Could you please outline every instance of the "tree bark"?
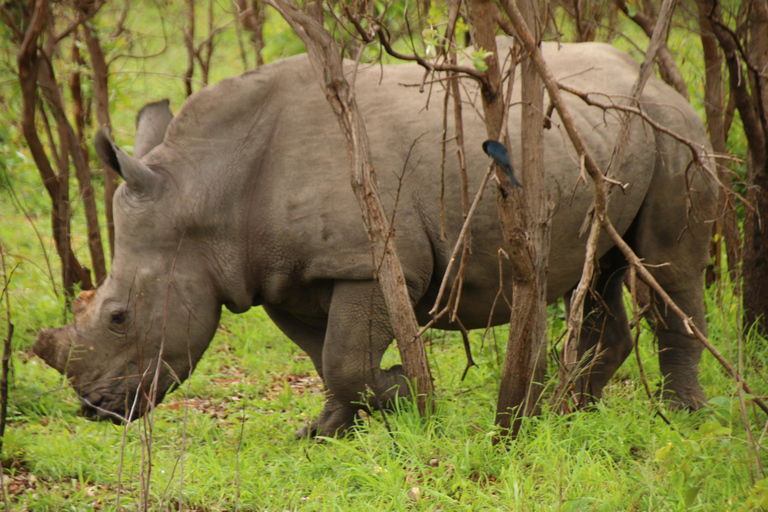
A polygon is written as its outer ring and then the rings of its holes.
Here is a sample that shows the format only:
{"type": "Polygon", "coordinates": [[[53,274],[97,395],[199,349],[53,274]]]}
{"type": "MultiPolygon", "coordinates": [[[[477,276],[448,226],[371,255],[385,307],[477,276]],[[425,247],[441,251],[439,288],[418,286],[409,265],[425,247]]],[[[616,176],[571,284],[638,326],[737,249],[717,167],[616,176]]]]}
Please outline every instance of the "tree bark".
{"type": "Polygon", "coordinates": [[[481,86],[482,103],[484,112],[487,134],[490,139],[496,140],[501,132],[504,110],[504,98],[502,94],[501,74],[495,39],[495,26],[493,21],[496,8],[490,0],[469,0],[471,20],[475,30],[474,34],[477,45],[485,51],[492,54],[484,60],[488,67],[485,73],[487,79],[481,86]]]}
{"type": "Polygon", "coordinates": [[[707,12],[714,34],[721,46],[729,72],[730,91],[741,117],[749,151],[747,182],[747,199],[753,207],[746,210],[744,226],[744,241],[742,266],[743,278],[743,299],[747,329],[755,325],[759,332],[765,334],[768,329],[768,282],[765,278],[768,273],[768,229],[764,225],[768,210],[768,151],[766,145],[766,91],[765,79],[753,70],[768,64],[768,37],[765,32],[768,21],[768,11],[765,0],[757,0],[752,3],[753,9],[749,22],[753,49],[749,55],[741,55],[740,42],[735,38],[735,34],[724,25],[719,7],[714,0],[705,0],[707,12]],[[745,73],[742,63],[745,59],[749,65],[745,73]],[[753,85],[751,95],[748,87],[749,80],[753,85]],[[745,75],[751,79],[745,81],[745,75]]]}
{"type": "Polygon", "coordinates": [[[763,160],[755,159],[748,168],[748,182],[750,186],[747,193],[747,198],[755,207],[755,211],[747,212],[744,228],[745,236],[743,267],[744,275],[743,296],[746,312],[746,326],[757,324],[759,331],[763,334],[768,333],[768,282],[765,278],[768,274],[768,186],[768,110],[768,82],[764,73],[768,66],[768,5],[765,0],[753,0],[752,5],[752,14],[750,18],[750,39],[748,59],[756,71],[749,74],[752,85],[752,96],[763,132],[763,160]]]}
{"type": "Polygon", "coordinates": [[[188,10],[187,14],[188,18],[188,26],[184,33],[184,40],[187,51],[187,67],[184,74],[184,80],[186,95],[188,98],[193,93],[192,84],[192,78],[194,74],[195,60],[195,47],[194,43],[195,31],[195,0],[187,0],[187,6],[188,10]]]}
{"type": "MultiPolygon", "coordinates": [[[[97,285],[101,283],[106,277],[106,268],[94,190],[91,181],[91,174],[87,160],[73,128],[67,117],[57,80],[48,60],[40,65],[38,80],[47,98],[59,129],[61,153],[68,152],[74,165],[85,212],[88,237],[89,250],[97,285]]],[[[62,171],[66,168],[63,164],[62,171]]]]}
{"type": "Polygon", "coordinates": [[[38,102],[38,78],[41,62],[38,52],[38,42],[43,31],[50,7],[47,0],[37,0],[31,9],[32,13],[17,55],[17,64],[23,104],[22,121],[22,132],[52,202],[52,231],[58,254],[62,264],[62,283],[67,297],[73,297],[75,283],[81,283],[82,289],[91,289],[92,285],[89,274],[80,264],[72,251],[69,235],[70,222],[68,188],[68,172],[63,176],[57,176],[38,135],[35,121],[38,102]]]}
{"type": "MultiPolygon", "coordinates": [[[[705,80],[704,103],[710,141],[715,152],[723,155],[727,154],[727,131],[725,121],[725,107],[722,72],[723,59],[716,38],[713,33],[711,24],[707,16],[706,1],[697,0],[699,19],[700,35],[702,43],[705,68],[705,80]]],[[[718,236],[713,239],[711,252],[715,262],[716,273],[707,268],[707,283],[710,284],[718,278],[721,265],[721,253],[724,246],[728,271],[731,281],[736,282],[738,274],[738,266],[741,259],[741,242],[735,208],[725,191],[719,189],[718,196],[719,208],[723,216],[716,221],[715,231],[718,236]]],[[[727,167],[728,161],[722,158],[716,158],[719,180],[732,191],[732,179],[727,167]]]]}
{"type": "Polygon", "coordinates": [[[397,253],[394,234],[377,189],[365,127],[352,91],[344,75],[340,50],[331,36],[317,21],[283,0],[263,0],[278,10],[302,40],[307,48],[314,71],[338,120],[346,141],[351,167],[352,187],[360,205],[362,217],[373,246],[376,264],[374,271],[374,279],[378,280],[384,296],[391,324],[396,338],[406,376],[414,386],[418,409],[422,414],[426,412],[434,393],[433,384],[426,353],[408,291],[404,275],[397,253]]]}
{"type": "MultiPolygon", "coordinates": [[[[546,283],[550,237],[548,203],[543,164],[543,84],[531,60],[525,59],[522,65],[522,104],[521,125],[529,128],[521,131],[522,161],[522,198],[517,189],[506,188],[506,180],[497,197],[501,224],[513,276],[513,296],[508,343],[501,380],[495,422],[502,434],[516,437],[522,424],[522,417],[538,414],[546,364],[546,283]]],[[[519,33],[520,24],[533,28],[534,46],[539,47],[541,40],[536,0],[522,0],[520,4],[520,18],[511,18],[519,33]]]]}
{"type": "MultiPolygon", "coordinates": [[[[109,70],[97,31],[90,25],[85,25],[84,30],[86,42],[90,55],[93,83],[93,91],[96,108],[96,116],[98,125],[111,131],[111,123],[109,111],[109,89],[108,82],[109,70]]],[[[115,234],[114,229],[113,200],[118,181],[118,174],[106,165],[103,169],[105,181],[105,211],[107,222],[107,230],[110,255],[114,256],[114,240],[115,234]]]]}

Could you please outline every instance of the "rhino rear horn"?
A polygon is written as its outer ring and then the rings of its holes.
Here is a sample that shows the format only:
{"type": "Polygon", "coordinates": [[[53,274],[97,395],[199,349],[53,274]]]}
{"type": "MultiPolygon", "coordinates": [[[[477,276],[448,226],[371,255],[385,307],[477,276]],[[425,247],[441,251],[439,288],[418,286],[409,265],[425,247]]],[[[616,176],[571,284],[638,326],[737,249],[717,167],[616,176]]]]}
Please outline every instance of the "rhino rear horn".
{"type": "Polygon", "coordinates": [[[134,145],[134,157],[141,158],[157,146],[163,142],[168,126],[174,117],[170,109],[168,98],[145,105],[139,112],[136,121],[137,130],[134,145]]]}
{"type": "Polygon", "coordinates": [[[96,152],[103,164],[111,168],[123,177],[131,191],[141,195],[147,194],[158,186],[160,178],[157,173],[134,157],[128,154],[115,144],[103,128],[99,128],[96,134],[94,144],[96,152]]]}

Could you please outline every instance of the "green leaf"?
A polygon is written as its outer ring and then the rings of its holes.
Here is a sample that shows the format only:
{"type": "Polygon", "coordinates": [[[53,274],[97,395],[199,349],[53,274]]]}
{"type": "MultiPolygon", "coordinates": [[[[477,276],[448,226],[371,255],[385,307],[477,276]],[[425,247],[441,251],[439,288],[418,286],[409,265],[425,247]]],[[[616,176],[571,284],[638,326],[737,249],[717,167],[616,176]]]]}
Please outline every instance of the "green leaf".
{"type": "Polygon", "coordinates": [[[690,487],[684,492],[684,502],[687,507],[691,507],[695,502],[697,497],[700,490],[700,486],[696,486],[690,487]]]}
{"type": "Polygon", "coordinates": [[[665,460],[669,458],[672,453],[673,447],[672,443],[668,443],[667,445],[661,448],[656,451],[656,460],[665,460]]]}

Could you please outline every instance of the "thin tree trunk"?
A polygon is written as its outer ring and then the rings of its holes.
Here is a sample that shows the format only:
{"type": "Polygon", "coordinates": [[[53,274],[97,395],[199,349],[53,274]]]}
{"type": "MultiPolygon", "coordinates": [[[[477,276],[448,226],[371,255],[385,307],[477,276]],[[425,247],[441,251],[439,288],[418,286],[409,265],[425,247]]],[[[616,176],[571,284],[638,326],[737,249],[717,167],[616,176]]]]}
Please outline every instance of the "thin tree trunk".
{"type": "Polygon", "coordinates": [[[501,132],[504,115],[504,98],[502,93],[501,74],[497,52],[495,38],[494,14],[497,10],[491,0],[469,0],[470,16],[475,30],[474,34],[477,46],[493,54],[484,61],[488,67],[485,73],[488,79],[481,88],[482,102],[485,119],[487,135],[491,139],[496,140],[501,132]]]}
{"type": "MultiPolygon", "coordinates": [[[[715,152],[721,154],[727,154],[727,132],[725,122],[725,107],[722,71],[723,60],[707,14],[706,4],[703,0],[697,2],[699,17],[699,22],[705,67],[705,87],[704,104],[710,141],[715,152]]],[[[718,235],[712,242],[712,253],[718,273],[721,266],[721,258],[723,243],[725,248],[728,270],[732,282],[736,282],[741,255],[740,251],[741,243],[736,216],[735,206],[729,201],[726,192],[719,189],[718,194],[719,209],[724,215],[716,221],[715,231],[718,235]]],[[[727,167],[729,162],[725,159],[716,159],[719,179],[727,188],[732,189],[732,179],[727,167]]],[[[707,283],[711,284],[720,275],[707,268],[707,283]]]]}
{"type": "Polygon", "coordinates": [[[576,26],[576,42],[589,42],[594,41],[596,25],[595,21],[591,15],[587,11],[591,2],[582,0],[571,0],[573,11],[573,15],[576,26]]]}
{"type": "Polygon", "coordinates": [[[248,0],[237,0],[238,9],[241,14],[250,8],[250,12],[241,18],[241,23],[244,28],[251,32],[250,39],[254,46],[256,66],[260,66],[264,65],[262,51],[264,47],[263,36],[263,25],[265,21],[265,15],[264,6],[257,0],[251,0],[249,8],[248,4],[248,0]]]}
{"type": "MultiPolygon", "coordinates": [[[[513,296],[508,343],[500,387],[495,421],[503,433],[515,437],[519,432],[523,417],[537,414],[546,366],[546,282],[550,232],[547,208],[547,196],[543,165],[543,84],[531,60],[527,58],[522,65],[522,106],[521,125],[529,128],[521,130],[522,162],[522,201],[513,190],[501,190],[497,197],[502,228],[512,269],[513,283],[513,296]]],[[[541,43],[536,0],[518,1],[524,21],[518,20],[533,29],[536,47],[541,43]]]]}
{"type": "MultiPolygon", "coordinates": [[[[759,32],[752,32],[754,48],[761,48],[760,52],[746,56],[740,55],[739,44],[734,33],[724,27],[719,7],[714,0],[705,0],[707,13],[713,32],[721,46],[729,72],[730,92],[741,117],[749,151],[747,199],[755,209],[747,209],[744,225],[744,242],[742,267],[743,277],[743,298],[747,327],[757,324],[760,332],[765,333],[768,315],[768,282],[765,278],[768,273],[768,243],[766,230],[763,226],[768,214],[768,150],[766,146],[765,116],[762,95],[765,89],[764,80],[760,75],[750,77],[758,84],[750,95],[742,64],[744,58],[761,58],[768,49],[765,35],[759,32]]],[[[766,21],[765,0],[753,2],[752,23],[762,28],[766,21]]],[[[759,64],[764,65],[768,62],[767,58],[759,64]]]]}
{"type": "Polygon", "coordinates": [[[214,15],[213,10],[214,0],[209,0],[208,7],[208,36],[202,46],[197,53],[199,60],[202,73],[202,80],[206,87],[209,82],[210,65],[214,48],[213,36],[214,32],[214,15]]]}
{"type": "Polygon", "coordinates": [[[364,223],[372,243],[377,262],[381,262],[376,278],[383,292],[391,324],[394,331],[406,376],[414,386],[418,409],[422,414],[426,412],[434,393],[432,379],[425,350],[395,245],[395,238],[377,189],[364,123],[357,107],[353,92],[345,78],[340,50],[329,33],[315,20],[284,0],[263,0],[281,13],[305,44],[316,76],[336,116],[347,142],[352,176],[352,187],[359,202],[364,223]]]}
{"type": "Polygon", "coordinates": [[[311,17],[321,25],[325,24],[324,23],[324,19],[323,0],[307,0],[307,12],[309,15],[311,17]]]}
{"type": "MultiPolygon", "coordinates": [[[[39,82],[47,97],[59,130],[59,136],[61,153],[65,154],[64,147],[68,151],[75,168],[85,212],[88,235],[88,244],[97,284],[101,283],[106,277],[106,267],[94,191],[91,181],[91,175],[87,160],[84,155],[78,139],[67,117],[56,79],[52,69],[47,62],[42,64],[39,76],[39,82]]],[[[68,166],[63,164],[59,174],[64,173],[68,166]]]]}
{"type": "Polygon", "coordinates": [[[85,120],[85,114],[83,104],[83,98],[81,84],[81,74],[80,70],[83,64],[82,58],[78,47],[79,41],[78,35],[79,31],[75,31],[73,35],[72,54],[72,58],[73,70],[70,75],[70,91],[72,99],[72,110],[75,120],[78,140],[82,147],[84,142],[85,120]]]}
{"type": "Polygon", "coordinates": [[[193,91],[192,86],[192,78],[194,73],[195,61],[195,48],[194,44],[195,30],[195,0],[187,0],[188,12],[188,26],[184,33],[185,46],[187,50],[188,64],[184,74],[184,79],[186,94],[187,97],[191,96],[193,91]]]}
{"type": "MultiPolygon", "coordinates": [[[[111,131],[111,123],[109,111],[109,92],[108,81],[109,71],[97,31],[90,25],[84,25],[84,31],[85,37],[91,60],[94,99],[96,106],[96,116],[98,125],[111,131]]],[[[105,211],[107,222],[108,243],[110,255],[114,255],[114,230],[113,199],[118,181],[118,174],[106,165],[103,169],[105,181],[105,211]]]]}
{"type": "MultiPolygon", "coordinates": [[[[6,322],[7,330],[3,345],[2,364],[2,375],[0,378],[0,453],[2,453],[3,443],[7,420],[10,367],[10,363],[12,351],[12,339],[14,331],[14,324],[12,323],[11,312],[9,293],[10,277],[7,270],[5,256],[5,249],[0,242],[0,269],[3,277],[2,286],[2,290],[6,293],[5,297],[6,309],[6,322]]],[[[7,500],[5,503],[6,510],[9,510],[7,500]]]]}
{"type": "Polygon", "coordinates": [[[763,133],[763,159],[754,157],[748,166],[748,184],[747,198],[755,207],[755,211],[747,211],[744,227],[745,233],[743,267],[744,276],[743,295],[746,312],[747,326],[757,324],[760,332],[764,334],[768,333],[768,258],[768,201],[768,83],[764,73],[768,66],[768,2],[764,0],[753,0],[750,18],[750,38],[748,52],[749,63],[758,71],[749,73],[753,100],[763,133]]]}
{"type": "Polygon", "coordinates": [[[54,170],[37,133],[35,120],[38,101],[37,85],[40,60],[38,53],[38,42],[44,28],[49,9],[48,0],[37,0],[32,8],[31,17],[17,56],[17,64],[23,104],[22,121],[22,132],[52,202],[52,228],[54,239],[62,266],[62,283],[67,297],[72,297],[75,283],[80,282],[83,289],[92,288],[90,277],[77,260],[71,249],[69,237],[69,214],[68,181],[60,179],[54,170]]]}
{"type": "Polygon", "coordinates": [[[264,24],[266,20],[266,15],[263,4],[257,0],[253,0],[252,4],[254,11],[253,38],[254,48],[256,55],[256,62],[257,66],[263,66],[264,62],[262,53],[264,48],[263,31],[264,24]]]}

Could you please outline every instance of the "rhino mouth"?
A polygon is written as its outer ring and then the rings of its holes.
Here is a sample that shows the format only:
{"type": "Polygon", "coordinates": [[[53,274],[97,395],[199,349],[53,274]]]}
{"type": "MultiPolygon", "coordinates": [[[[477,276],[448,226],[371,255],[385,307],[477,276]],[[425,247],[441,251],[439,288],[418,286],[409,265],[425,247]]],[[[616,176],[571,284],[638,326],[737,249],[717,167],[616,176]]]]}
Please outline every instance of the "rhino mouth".
{"type": "MultiPolygon", "coordinates": [[[[116,424],[122,424],[131,422],[140,418],[153,409],[153,401],[147,392],[148,387],[141,384],[134,391],[127,390],[121,393],[107,392],[103,394],[98,391],[83,392],[78,390],[81,406],[80,416],[96,421],[109,420],[116,424]]],[[[157,395],[154,401],[154,406],[160,404],[168,390],[164,391],[158,390],[157,395]]],[[[125,387],[130,389],[130,385],[125,387]]]]}
{"type": "MultiPolygon", "coordinates": [[[[81,405],[80,415],[88,419],[96,421],[102,421],[109,420],[116,424],[122,424],[127,423],[139,418],[142,414],[138,408],[131,407],[126,414],[126,407],[121,403],[118,407],[115,400],[110,400],[97,393],[93,393],[86,397],[80,397],[81,405]]],[[[133,399],[119,401],[124,402],[133,403],[133,399]]]]}

